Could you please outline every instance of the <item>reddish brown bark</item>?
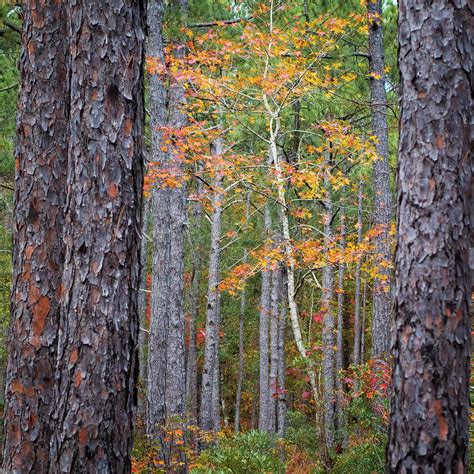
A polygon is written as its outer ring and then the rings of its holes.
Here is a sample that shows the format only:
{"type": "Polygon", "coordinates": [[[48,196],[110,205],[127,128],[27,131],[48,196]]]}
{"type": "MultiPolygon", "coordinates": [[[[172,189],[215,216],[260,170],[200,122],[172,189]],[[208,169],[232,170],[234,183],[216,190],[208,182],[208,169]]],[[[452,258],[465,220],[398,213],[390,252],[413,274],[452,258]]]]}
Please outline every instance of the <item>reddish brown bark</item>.
{"type": "Polygon", "coordinates": [[[395,316],[396,336],[394,347],[393,394],[389,438],[387,471],[393,473],[410,472],[467,473],[467,453],[469,433],[468,407],[470,340],[469,303],[471,286],[468,263],[468,250],[470,242],[470,220],[472,203],[471,136],[470,124],[472,112],[472,62],[474,19],[472,7],[464,0],[453,3],[443,0],[431,3],[415,0],[401,0],[399,14],[399,62],[401,77],[401,128],[399,152],[397,252],[395,278],[395,316]]]}
{"type": "Polygon", "coordinates": [[[17,119],[16,182],[14,218],[15,222],[14,237],[11,327],[6,385],[3,467],[9,471],[14,470],[39,473],[47,471],[49,463],[49,443],[53,428],[50,422],[54,384],[54,371],[59,315],[59,301],[61,294],[61,273],[64,256],[62,238],[64,223],[64,206],[66,199],[68,91],[66,10],[62,3],[49,1],[39,8],[35,2],[25,1],[23,5],[23,23],[22,52],[20,61],[21,85],[17,119]]]}

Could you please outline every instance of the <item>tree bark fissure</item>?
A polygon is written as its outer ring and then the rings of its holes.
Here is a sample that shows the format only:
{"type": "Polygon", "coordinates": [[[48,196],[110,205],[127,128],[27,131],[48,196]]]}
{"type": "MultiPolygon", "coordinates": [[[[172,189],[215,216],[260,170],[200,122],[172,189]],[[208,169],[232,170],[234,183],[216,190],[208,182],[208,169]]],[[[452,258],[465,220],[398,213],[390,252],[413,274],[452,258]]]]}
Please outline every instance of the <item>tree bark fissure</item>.
{"type": "Polygon", "coordinates": [[[472,201],[472,175],[470,122],[472,111],[472,62],[474,18],[472,6],[465,0],[454,3],[446,1],[431,3],[401,0],[399,11],[399,67],[401,75],[401,115],[399,155],[397,241],[395,272],[395,324],[393,382],[387,469],[392,473],[417,471],[455,473],[467,471],[467,453],[469,434],[468,408],[470,341],[469,303],[471,286],[468,264],[468,251],[470,243],[470,220],[472,201]]]}

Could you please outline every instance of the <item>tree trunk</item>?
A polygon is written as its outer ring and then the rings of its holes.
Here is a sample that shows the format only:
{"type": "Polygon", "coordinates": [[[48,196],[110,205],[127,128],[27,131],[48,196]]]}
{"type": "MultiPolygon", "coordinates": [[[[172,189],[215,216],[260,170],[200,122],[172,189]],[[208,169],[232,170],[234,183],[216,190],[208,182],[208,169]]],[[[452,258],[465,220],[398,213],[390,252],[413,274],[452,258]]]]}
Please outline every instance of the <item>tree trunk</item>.
{"type": "MultiPolygon", "coordinates": [[[[198,418],[198,406],[197,393],[198,391],[197,370],[196,323],[199,311],[199,295],[201,283],[202,263],[203,249],[201,244],[203,228],[203,209],[200,201],[193,203],[192,229],[195,229],[195,239],[190,238],[193,256],[191,285],[189,297],[189,314],[188,335],[189,341],[187,357],[186,387],[186,391],[188,415],[188,421],[193,425],[197,424],[198,418]]],[[[198,180],[197,191],[199,197],[202,193],[202,182],[198,180]]]]}
{"type": "MultiPolygon", "coordinates": [[[[172,130],[180,130],[186,123],[186,118],[183,108],[185,101],[185,92],[180,84],[171,82],[167,85],[160,75],[150,75],[150,114],[152,142],[152,160],[158,163],[161,170],[178,180],[178,187],[172,188],[165,184],[157,183],[152,192],[153,239],[154,243],[152,279],[151,312],[148,371],[148,420],[147,427],[149,434],[161,439],[165,464],[169,466],[172,455],[163,430],[177,428],[185,421],[185,322],[183,305],[184,293],[184,243],[186,212],[186,187],[182,181],[183,165],[182,160],[171,144],[167,146],[163,140],[161,127],[165,126],[172,130]]],[[[162,0],[151,0],[148,5],[148,29],[149,33],[147,55],[164,61],[163,31],[162,33],[164,8],[162,0]]],[[[182,48],[176,47],[171,54],[179,55],[183,54],[182,48]]],[[[184,14],[180,5],[175,7],[179,14],[184,14]]]]}
{"type": "Polygon", "coordinates": [[[132,429],[138,371],[138,290],[140,282],[140,237],[142,206],[143,166],[142,148],[143,132],[143,5],[139,2],[109,1],[109,9],[92,2],[70,4],[68,9],[69,19],[71,101],[69,123],[69,165],[67,182],[68,198],[64,228],[65,258],[62,284],[63,300],[61,306],[55,398],[54,434],[51,446],[51,472],[129,472],[131,467],[132,429]]]}
{"type": "MultiPolygon", "coordinates": [[[[218,287],[219,279],[221,227],[222,207],[222,185],[224,177],[221,171],[215,169],[215,176],[212,182],[212,192],[211,243],[209,267],[207,305],[205,335],[204,363],[203,368],[201,394],[200,421],[200,428],[204,431],[212,431],[215,427],[213,416],[216,410],[215,400],[219,401],[218,390],[218,365],[219,347],[220,291],[218,287]]],[[[223,151],[223,142],[221,138],[216,140],[214,151],[215,155],[221,155],[223,151]]]]}
{"type": "MultiPolygon", "coordinates": [[[[259,419],[258,427],[260,431],[269,431],[270,421],[269,406],[270,398],[269,375],[269,326],[270,310],[271,288],[271,271],[268,264],[261,272],[261,295],[259,325],[259,419]]],[[[269,204],[266,204],[264,212],[264,240],[270,239],[271,229],[271,217],[269,204]]],[[[267,251],[269,246],[266,243],[267,251]]]]}
{"type": "Polygon", "coordinates": [[[374,215],[374,224],[382,232],[376,238],[376,261],[378,276],[374,282],[372,328],[372,356],[377,357],[384,357],[388,354],[390,339],[389,330],[390,318],[390,288],[391,273],[390,266],[392,259],[389,235],[391,220],[391,210],[392,202],[390,188],[390,178],[387,113],[385,83],[385,70],[382,18],[382,0],[367,1],[367,10],[369,26],[369,48],[370,86],[373,134],[377,138],[376,149],[378,158],[373,165],[374,215]]]}
{"type": "MultiPolygon", "coordinates": [[[[342,371],[344,367],[343,346],[343,334],[344,322],[343,318],[344,308],[344,264],[340,263],[338,270],[338,284],[337,307],[337,330],[336,345],[337,349],[336,354],[336,423],[339,431],[343,425],[342,415],[343,395],[342,371]]],[[[345,251],[346,246],[345,229],[345,210],[342,204],[339,212],[340,218],[340,232],[341,240],[340,239],[341,252],[345,251]]]]}
{"type": "Polygon", "coordinates": [[[364,279],[363,293],[362,306],[362,322],[360,330],[361,335],[360,338],[361,343],[360,344],[360,364],[365,364],[365,350],[366,328],[367,302],[367,279],[364,279]]]}
{"type": "Polygon", "coordinates": [[[140,326],[139,333],[139,353],[140,379],[140,390],[143,386],[143,392],[139,393],[138,404],[138,413],[142,421],[146,423],[146,405],[147,369],[147,345],[148,341],[147,316],[147,268],[148,238],[147,234],[148,230],[148,217],[150,205],[150,200],[144,198],[143,211],[143,221],[141,241],[141,251],[140,255],[141,269],[140,279],[139,298],[138,302],[140,326]]]}
{"type": "MultiPolygon", "coordinates": [[[[361,275],[361,259],[359,256],[356,263],[355,278],[355,300],[354,333],[353,365],[359,365],[361,362],[361,334],[360,311],[361,275]]],[[[362,217],[363,195],[363,187],[359,183],[358,198],[358,202],[357,239],[357,243],[360,248],[362,241],[362,224],[363,226],[362,217]]]]}
{"type": "Polygon", "coordinates": [[[268,432],[275,433],[277,428],[276,423],[276,396],[278,396],[278,384],[279,350],[279,325],[282,288],[282,279],[281,268],[277,267],[272,272],[271,304],[270,325],[270,361],[269,384],[269,408],[268,413],[269,419],[268,432]]]}
{"type": "MultiPolygon", "coordinates": [[[[244,376],[244,362],[245,358],[244,349],[244,328],[245,320],[246,296],[245,285],[241,292],[239,323],[239,364],[237,384],[235,408],[234,430],[237,434],[240,430],[240,420],[241,398],[244,376]]],[[[246,216],[246,223],[248,223],[250,214],[251,194],[250,191],[247,195],[246,216]]],[[[243,263],[246,263],[248,258],[248,251],[244,249],[243,263]]]]}
{"type": "MultiPolygon", "coordinates": [[[[323,394],[324,420],[326,440],[326,444],[328,448],[333,447],[335,426],[335,358],[334,347],[335,343],[334,330],[334,316],[332,307],[334,279],[334,269],[329,262],[322,270],[322,286],[321,309],[324,313],[322,345],[323,349],[322,375],[323,383],[323,394]]],[[[324,234],[325,248],[328,248],[332,242],[332,230],[331,226],[332,212],[332,203],[329,189],[327,191],[323,217],[324,225],[324,234]]]]}
{"type": "MultiPolygon", "coordinates": [[[[240,421],[241,399],[244,375],[244,325],[245,317],[246,295],[245,286],[241,293],[240,309],[239,326],[239,365],[238,374],[236,395],[235,410],[234,429],[237,434],[240,430],[240,421]]],[[[247,251],[245,251],[244,260],[245,262],[247,259],[247,251]]]]}
{"type": "Polygon", "coordinates": [[[401,0],[399,12],[399,62],[401,77],[401,122],[399,152],[397,244],[395,274],[395,327],[393,383],[387,467],[389,472],[466,472],[469,434],[468,408],[470,339],[469,302],[471,287],[468,263],[470,209],[473,203],[470,121],[472,110],[472,32],[474,28],[472,6],[465,0],[456,3],[441,1],[430,4],[424,2],[401,0]]]}
{"type": "Polygon", "coordinates": [[[13,273],[11,300],[11,322],[6,379],[4,429],[3,466],[7,471],[32,472],[38,473],[47,472],[49,464],[49,442],[54,428],[51,422],[55,378],[54,374],[60,306],[62,265],[64,258],[63,232],[66,195],[68,113],[69,109],[69,76],[67,54],[67,7],[49,2],[40,8],[25,0],[22,11],[23,17],[22,53],[20,61],[21,81],[17,120],[16,172],[14,222],[13,273]]]}
{"type": "Polygon", "coordinates": [[[285,334],[286,322],[287,308],[285,295],[287,291],[286,288],[286,284],[284,283],[285,277],[282,272],[281,290],[282,288],[278,325],[278,365],[277,386],[278,390],[277,403],[277,433],[279,437],[284,437],[286,424],[286,404],[285,381],[285,372],[286,368],[285,363],[285,334]]]}

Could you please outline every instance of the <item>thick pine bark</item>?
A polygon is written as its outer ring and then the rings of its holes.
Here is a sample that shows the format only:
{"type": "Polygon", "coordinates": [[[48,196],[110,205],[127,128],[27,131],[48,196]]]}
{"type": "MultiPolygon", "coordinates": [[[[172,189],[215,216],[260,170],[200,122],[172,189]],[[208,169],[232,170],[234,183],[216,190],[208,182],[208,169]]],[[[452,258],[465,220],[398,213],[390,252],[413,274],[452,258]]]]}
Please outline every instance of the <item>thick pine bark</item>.
{"type": "Polygon", "coordinates": [[[66,199],[67,148],[67,124],[69,88],[67,57],[66,7],[61,3],[48,2],[39,9],[31,2],[24,1],[23,6],[23,29],[20,65],[22,78],[17,119],[16,180],[15,188],[13,273],[11,326],[5,400],[3,467],[7,470],[41,473],[47,471],[49,463],[49,443],[53,428],[50,418],[53,408],[54,371],[60,310],[61,276],[64,253],[62,236],[64,225],[64,207],[66,199]]]}
{"type": "MultiPolygon", "coordinates": [[[[270,399],[269,374],[269,326],[271,298],[271,271],[268,265],[261,271],[261,293],[259,323],[259,418],[258,427],[260,431],[269,431],[270,427],[269,405],[270,399]]],[[[269,204],[267,204],[264,211],[264,238],[269,240],[271,231],[271,217],[269,204]]]]}
{"type": "Polygon", "coordinates": [[[381,232],[376,238],[375,244],[377,272],[379,276],[374,280],[372,330],[372,356],[377,357],[384,357],[388,353],[390,341],[390,295],[391,277],[390,264],[392,260],[389,236],[391,217],[391,211],[392,201],[390,189],[390,179],[388,133],[386,96],[385,85],[385,68],[382,21],[382,0],[367,1],[367,8],[369,27],[369,45],[370,87],[373,135],[377,138],[376,149],[378,157],[373,166],[374,214],[374,224],[381,232]]]}
{"type": "MultiPolygon", "coordinates": [[[[203,367],[201,393],[200,422],[200,428],[205,431],[213,431],[217,425],[214,416],[219,409],[214,405],[219,405],[219,390],[218,386],[219,378],[218,366],[219,350],[220,312],[220,291],[218,286],[220,270],[220,255],[221,249],[220,245],[222,221],[222,186],[224,175],[217,169],[212,184],[213,189],[212,202],[211,231],[211,247],[210,251],[206,318],[205,335],[204,362],[203,367]]],[[[222,139],[217,139],[214,151],[216,155],[222,154],[223,148],[222,139]]]]}
{"type": "MultiPolygon", "coordinates": [[[[148,391],[148,432],[163,439],[163,428],[175,429],[185,418],[185,389],[186,385],[185,362],[184,275],[184,244],[186,213],[186,188],[183,182],[174,188],[157,183],[152,193],[153,239],[155,245],[153,255],[150,338],[149,346],[148,391]]],[[[186,124],[186,117],[182,110],[185,100],[185,93],[182,85],[172,82],[167,85],[160,75],[151,75],[150,80],[150,113],[152,140],[152,160],[158,162],[161,169],[180,180],[183,165],[172,145],[166,146],[162,138],[161,127],[166,126],[178,130],[186,124]]],[[[151,0],[148,5],[148,38],[147,55],[164,61],[164,51],[162,27],[164,10],[163,0],[151,0]]],[[[163,441],[163,453],[166,465],[171,462],[169,448],[163,441]]],[[[184,54],[179,47],[172,54],[184,54]]],[[[177,11],[184,13],[180,9],[184,7],[180,4],[177,11]]]]}
{"type": "Polygon", "coordinates": [[[132,421],[138,372],[138,292],[140,276],[140,240],[143,173],[142,141],[143,129],[143,83],[142,79],[143,37],[143,5],[139,2],[114,0],[108,2],[107,8],[94,2],[72,3],[68,7],[69,22],[71,97],[69,123],[69,165],[67,181],[68,197],[64,229],[65,257],[62,285],[63,295],[58,346],[54,421],[55,429],[51,450],[51,472],[129,472],[132,441],[132,421]]]}
{"type": "Polygon", "coordinates": [[[471,289],[468,262],[470,211],[472,203],[470,116],[472,112],[472,33],[474,27],[472,6],[465,0],[456,2],[440,1],[430,4],[416,0],[401,0],[399,14],[399,64],[401,76],[401,130],[399,150],[397,249],[396,255],[395,288],[396,335],[394,344],[393,395],[391,412],[387,466],[389,472],[433,472],[454,473],[467,472],[469,363],[470,343],[469,299],[471,289]]]}

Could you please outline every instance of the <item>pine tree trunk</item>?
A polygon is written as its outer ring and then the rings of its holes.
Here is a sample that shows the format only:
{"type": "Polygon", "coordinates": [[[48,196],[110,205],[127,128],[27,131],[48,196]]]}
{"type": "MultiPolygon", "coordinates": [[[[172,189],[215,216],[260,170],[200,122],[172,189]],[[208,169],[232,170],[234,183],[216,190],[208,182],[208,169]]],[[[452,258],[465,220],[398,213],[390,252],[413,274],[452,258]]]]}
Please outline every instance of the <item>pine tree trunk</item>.
{"type": "Polygon", "coordinates": [[[140,237],[142,206],[143,166],[142,148],[143,132],[143,5],[138,2],[110,1],[106,9],[95,3],[74,3],[69,6],[69,19],[71,98],[69,124],[69,165],[67,181],[68,198],[64,228],[65,258],[62,285],[63,296],[59,334],[55,398],[54,432],[51,451],[51,472],[129,472],[131,467],[132,430],[138,372],[138,291],[140,280],[140,237]]]}
{"type": "Polygon", "coordinates": [[[401,120],[399,154],[397,242],[395,280],[395,319],[396,335],[393,349],[394,367],[387,468],[389,472],[431,472],[456,473],[467,472],[469,428],[468,409],[470,337],[469,303],[471,287],[468,263],[468,252],[470,241],[470,213],[473,201],[470,121],[472,112],[472,33],[474,26],[472,6],[465,0],[454,3],[446,1],[431,3],[401,0],[399,12],[399,62],[401,77],[401,120]]]}
{"type": "MultiPolygon", "coordinates": [[[[198,402],[197,398],[198,388],[198,380],[196,336],[196,325],[199,309],[199,295],[201,284],[202,262],[203,250],[201,242],[201,235],[203,231],[203,209],[200,201],[193,203],[193,213],[192,220],[195,231],[195,239],[191,238],[190,243],[192,247],[193,256],[191,285],[189,297],[189,314],[188,335],[189,341],[187,357],[186,374],[186,391],[188,415],[188,419],[191,424],[196,425],[198,421],[198,402]]],[[[199,197],[202,193],[202,182],[198,180],[197,194],[199,197]]]]}
{"type": "MultiPolygon", "coordinates": [[[[282,286],[282,281],[281,268],[277,266],[272,272],[271,304],[270,323],[270,361],[269,384],[269,408],[268,413],[269,421],[268,430],[271,434],[276,432],[276,411],[277,405],[276,403],[279,360],[279,326],[282,286]]],[[[276,239],[277,242],[282,239],[276,239]]]]}
{"type": "Polygon", "coordinates": [[[360,364],[365,364],[365,351],[366,329],[367,303],[367,279],[364,279],[363,293],[362,304],[362,320],[360,334],[361,332],[360,341],[361,341],[360,346],[360,364]]]}
{"type": "Polygon", "coordinates": [[[283,270],[282,272],[281,290],[282,288],[278,325],[278,365],[277,386],[278,390],[277,403],[277,433],[279,437],[284,437],[286,425],[286,404],[285,381],[285,373],[286,369],[285,360],[285,333],[286,325],[287,307],[285,295],[287,292],[286,284],[284,282],[286,279],[283,270]]]}
{"type": "MultiPolygon", "coordinates": [[[[258,427],[260,431],[269,431],[269,404],[270,398],[269,375],[269,325],[271,297],[271,269],[267,266],[261,271],[261,295],[260,306],[259,329],[259,420],[258,427]]],[[[269,240],[271,231],[271,217],[269,205],[267,204],[264,211],[264,238],[269,240]]]]}
{"type": "MultiPolygon", "coordinates": [[[[237,384],[236,395],[235,410],[234,429],[237,434],[240,430],[240,421],[241,399],[244,376],[244,327],[245,317],[246,295],[245,286],[241,293],[240,307],[239,324],[239,364],[237,384]]],[[[247,251],[245,251],[244,260],[245,262],[247,259],[247,251]]]]}
{"type": "Polygon", "coordinates": [[[140,259],[141,265],[140,284],[138,301],[140,325],[139,334],[139,354],[140,376],[140,388],[144,387],[143,393],[139,393],[138,404],[138,413],[142,420],[146,423],[146,408],[147,366],[147,345],[148,341],[147,316],[147,270],[148,238],[147,234],[148,230],[148,217],[150,205],[150,200],[144,198],[143,211],[143,221],[141,241],[141,248],[140,259]]]}
{"type": "MultiPolygon", "coordinates": [[[[336,345],[337,349],[336,354],[336,419],[338,431],[342,428],[343,424],[342,415],[343,394],[342,371],[344,367],[343,344],[343,335],[344,321],[343,317],[344,309],[344,264],[340,263],[338,270],[338,284],[337,307],[337,330],[336,345]]],[[[340,218],[340,240],[341,252],[345,251],[346,246],[345,231],[345,210],[342,204],[339,212],[340,218]]]]}
{"type": "Polygon", "coordinates": [[[369,48],[370,86],[373,134],[377,138],[376,149],[378,157],[373,166],[374,214],[374,224],[382,232],[376,238],[375,244],[377,272],[379,276],[374,282],[372,326],[372,356],[377,357],[384,357],[388,353],[390,341],[390,296],[391,276],[390,265],[392,260],[389,236],[391,216],[392,197],[391,199],[388,136],[387,111],[385,85],[385,70],[382,18],[382,0],[367,1],[367,10],[369,26],[369,48]]]}
{"type": "MultiPolygon", "coordinates": [[[[324,313],[322,345],[323,349],[322,375],[323,383],[323,396],[324,418],[326,441],[327,448],[332,448],[334,440],[335,422],[335,356],[334,349],[335,343],[334,328],[334,317],[332,305],[332,301],[334,296],[334,270],[331,264],[327,264],[322,271],[322,287],[321,308],[324,313]]],[[[325,247],[328,248],[332,242],[332,230],[331,226],[332,212],[332,203],[329,189],[326,196],[324,212],[323,216],[324,224],[324,235],[325,247]]]]}
{"type": "MultiPolygon", "coordinates": [[[[185,323],[183,303],[184,297],[184,244],[186,213],[186,187],[182,181],[175,189],[157,182],[152,192],[153,238],[154,244],[152,278],[151,313],[148,371],[148,432],[161,439],[163,446],[163,455],[167,467],[171,461],[170,447],[164,442],[163,429],[180,427],[185,418],[185,323]]],[[[166,126],[173,130],[180,130],[186,123],[186,116],[182,109],[185,102],[185,93],[182,85],[172,82],[166,85],[164,79],[158,75],[150,75],[150,114],[152,142],[152,158],[162,170],[175,177],[178,182],[182,179],[183,163],[172,145],[166,146],[160,127],[166,126]]],[[[148,27],[149,33],[147,55],[164,61],[163,33],[162,28],[164,9],[163,0],[151,0],[148,5],[148,27]]],[[[176,55],[184,54],[178,46],[172,53],[176,55]]],[[[177,12],[183,14],[181,6],[177,6],[177,12]]]]}
{"type": "Polygon", "coordinates": [[[17,118],[17,139],[14,220],[13,275],[11,302],[11,322],[6,379],[3,460],[3,469],[40,473],[47,472],[49,464],[49,444],[53,429],[51,415],[54,408],[53,397],[61,289],[61,276],[64,257],[63,235],[66,194],[68,113],[69,109],[69,76],[67,54],[67,6],[48,3],[39,8],[25,0],[22,11],[23,15],[22,51],[20,61],[21,84],[17,118]]]}
{"type": "MultiPolygon", "coordinates": [[[[208,290],[205,335],[205,343],[201,393],[200,422],[200,428],[204,431],[212,431],[215,427],[214,415],[216,411],[215,402],[219,405],[218,386],[218,370],[220,318],[220,291],[218,287],[219,279],[221,226],[222,208],[222,201],[223,197],[221,188],[224,176],[220,171],[216,170],[215,177],[212,182],[213,193],[212,198],[211,237],[211,245],[209,263],[208,290]]],[[[219,156],[223,151],[223,140],[217,138],[214,153],[219,156]]]]}
{"type": "MultiPolygon", "coordinates": [[[[237,434],[240,430],[240,421],[241,399],[244,377],[244,363],[245,359],[244,348],[244,331],[245,321],[246,297],[245,285],[241,292],[239,320],[239,363],[237,383],[235,408],[234,429],[237,434]]],[[[247,225],[250,215],[251,194],[250,191],[247,195],[246,215],[245,216],[247,225]]],[[[243,263],[246,264],[248,257],[248,250],[244,249],[243,263]]]]}
{"type": "MultiPolygon", "coordinates": [[[[361,330],[360,311],[361,307],[360,303],[361,285],[361,259],[359,256],[356,263],[355,278],[355,298],[354,333],[353,365],[359,365],[361,362],[361,330]]],[[[357,242],[358,246],[360,246],[362,242],[362,216],[363,194],[363,190],[362,185],[359,184],[358,197],[358,201],[357,242]]]]}

